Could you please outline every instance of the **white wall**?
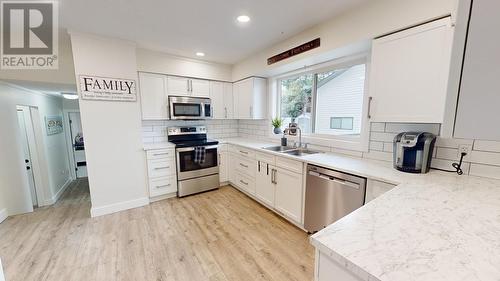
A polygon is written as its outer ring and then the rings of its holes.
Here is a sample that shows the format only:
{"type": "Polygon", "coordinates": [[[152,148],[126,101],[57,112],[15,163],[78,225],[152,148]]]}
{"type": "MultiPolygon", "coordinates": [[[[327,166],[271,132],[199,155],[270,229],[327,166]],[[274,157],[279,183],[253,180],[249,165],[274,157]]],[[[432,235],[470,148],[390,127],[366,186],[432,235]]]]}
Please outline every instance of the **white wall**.
{"type": "MultiPolygon", "coordinates": [[[[19,138],[20,130],[18,125],[16,105],[24,105],[38,107],[40,114],[40,119],[43,123],[46,116],[62,115],[62,98],[38,94],[5,84],[0,83],[0,126],[2,130],[0,134],[0,153],[1,157],[0,166],[0,211],[7,207],[9,215],[32,211],[31,202],[26,174],[21,142],[19,138]]],[[[47,136],[45,127],[42,128],[45,158],[41,164],[43,170],[48,173],[44,178],[44,184],[47,188],[44,193],[45,202],[39,204],[51,204],[53,199],[69,180],[69,172],[68,155],[66,147],[64,133],[47,136]]]]}
{"type": "Polygon", "coordinates": [[[208,79],[226,81],[231,81],[231,66],[229,65],[208,62],[175,56],[165,53],[142,49],[137,49],[137,65],[138,71],[184,76],[208,79]]]}
{"type": "MultiPolygon", "coordinates": [[[[91,212],[92,216],[96,216],[145,205],[149,203],[147,191],[146,178],[145,158],[141,138],[141,121],[140,102],[118,102],[83,100],[79,99],[79,103],[83,129],[85,138],[85,147],[92,206],[91,212]]],[[[126,41],[110,39],[78,33],[71,33],[76,78],[80,74],[138,80],[136,60],[136,48],[134,44],[126,41]]]]}
{"type": "MultiPolygon", "coordinates": [[[[233,80],[238,80],[242,78],[254,75],[260,75],[267,76],[274,73],[276,69],[283,68],[285,64],[295,63],[300,66],[310,65],[313,56],[320,56],[327,57],[329,52],[351,45],[351,49],[355,49],[354,43],[370,39],[383,34],[445,15],[455,13],[457,0],[382,0],[378,1],[370,1],[363,5],[331,20],[316,26],[271,47],[261,51],[240,62],[233,66],[233,80]],[[321,47],[272,65],[267,66],[267,58],[318,37],[321,37],[321,47]]],[[[339,54],[332,54],[331,60],[339,54]]]]}

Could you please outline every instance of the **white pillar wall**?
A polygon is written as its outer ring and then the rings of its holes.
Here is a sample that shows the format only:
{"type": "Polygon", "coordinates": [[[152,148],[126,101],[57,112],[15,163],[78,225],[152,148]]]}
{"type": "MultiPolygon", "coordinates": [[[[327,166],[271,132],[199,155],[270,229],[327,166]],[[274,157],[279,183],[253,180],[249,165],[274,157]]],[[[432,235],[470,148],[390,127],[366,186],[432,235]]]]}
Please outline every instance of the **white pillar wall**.
{"type": "MultiPolygon", "coordinates": [[[[135,102],[103,101],[85,100],[79,99],[82,125],[85,141],[85,148],[92,205],[91,212],[92,217],[103,215],[149,204],[145,171],[145,160],[141,135],[141,116],[139,100],[135,102]]],[[[138,80],[137,74],[136,51],[135,44],[127,41],[104,38],[92,35],[73,32],[70,32],[77,85],[80,93],[79,76],[84,75],[138,80]]]]}

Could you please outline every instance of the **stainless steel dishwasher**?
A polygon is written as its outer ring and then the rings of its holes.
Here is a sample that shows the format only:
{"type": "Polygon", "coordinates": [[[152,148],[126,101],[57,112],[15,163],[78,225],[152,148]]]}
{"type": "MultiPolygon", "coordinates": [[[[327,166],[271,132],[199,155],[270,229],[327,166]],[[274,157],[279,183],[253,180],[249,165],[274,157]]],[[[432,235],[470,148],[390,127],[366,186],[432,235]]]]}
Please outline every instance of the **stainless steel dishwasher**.
{"type": "Polygon", "coordinates": [[[365,199],[366,179],[361,177],[355,176],[324,168],[312,165],[307,165],[307,174],[305,204],[305,210],[304,227],[308,232],[313,233],[320,230],[362,206],[365,199]]]}

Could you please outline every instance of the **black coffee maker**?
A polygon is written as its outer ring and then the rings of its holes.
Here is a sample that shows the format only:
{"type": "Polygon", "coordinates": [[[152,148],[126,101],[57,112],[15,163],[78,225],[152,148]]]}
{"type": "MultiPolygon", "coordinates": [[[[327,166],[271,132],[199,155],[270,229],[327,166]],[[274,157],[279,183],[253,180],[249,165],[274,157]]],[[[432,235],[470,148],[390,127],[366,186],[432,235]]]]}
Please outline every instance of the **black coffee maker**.
{"type": "Polygon", "coordinates": [[[436,136],[431,133],[421,132],[404,132],[399,134],[394,138],[393,147],[393,160],[394,168],[403,172],[416,173],[426,173],[430,170],[432,156],[436,140],[436,136]]]}

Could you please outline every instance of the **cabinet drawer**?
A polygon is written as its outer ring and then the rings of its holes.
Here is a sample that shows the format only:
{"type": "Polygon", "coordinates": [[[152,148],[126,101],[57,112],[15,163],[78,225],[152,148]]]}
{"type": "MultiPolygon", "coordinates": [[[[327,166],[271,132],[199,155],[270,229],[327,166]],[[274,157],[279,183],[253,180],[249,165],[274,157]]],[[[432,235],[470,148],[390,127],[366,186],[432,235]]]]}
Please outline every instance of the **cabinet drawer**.
{"type": "Polygon", "coordinates": [[[256,160],[267,163],[273,165],[275,164],[276,158],[275,156],[267,153],[255,152],[256,158],[256,160]]]}
{"type": "Polygon", "coordinates": [[[171,176],[176,174],[175,161],[172,159],[158,159],[154,160],[148,160],[148,174],[149,178],[156,178],[160,177],[171,176]]]}
{"type": "Polygon", "coordinates": [[[147,153],[147,159],[150,160],[168,158],[173,158],[175,155],[175,150],[173,149],[156,149],[154,150],[149,150],[145,153],[147,153]]]}
{"type": "Polygon", "coordinates": [[[241,157],[236,157],[234,164],[237,166],[231,168],[234,168],[241,173],[242,173],[253,178],[255,177],[255,173],[257,168],[257,164],[255,160],[247,159],[245,159],[241,157]]]}
{"type": "Polygon", "coordinates": [[[303,172],[303,162],[299,161],[297,161],[281,157],[276,157],[276,166],[281,168],[286,169],[290,171],[302,174],[303,172]]]}
{"type": "Polygon", "coordinates": [[[255,183],[254,179],[240,172],[237,172],[236,175],[236,182],[233,184],[236,184],[238,187],[247,192],[250,194],[255,195],[255,183]]]}
{"type": "Polygon", "coordinates": [[[251,159],[255,159],[255,151],[245,148],[237,146],[231,146],[231,151],[236,154],[243,157],[251,159]]]}
{"type": "Polygon", "coordinates": [[[174,176],[170,176],[168,177],[164,177],[160,178],[152,179],[149,181],[149,185],[150,197],[153,197],[170,193],[177,192],[177,184],[176,177],[174,176]]]}

